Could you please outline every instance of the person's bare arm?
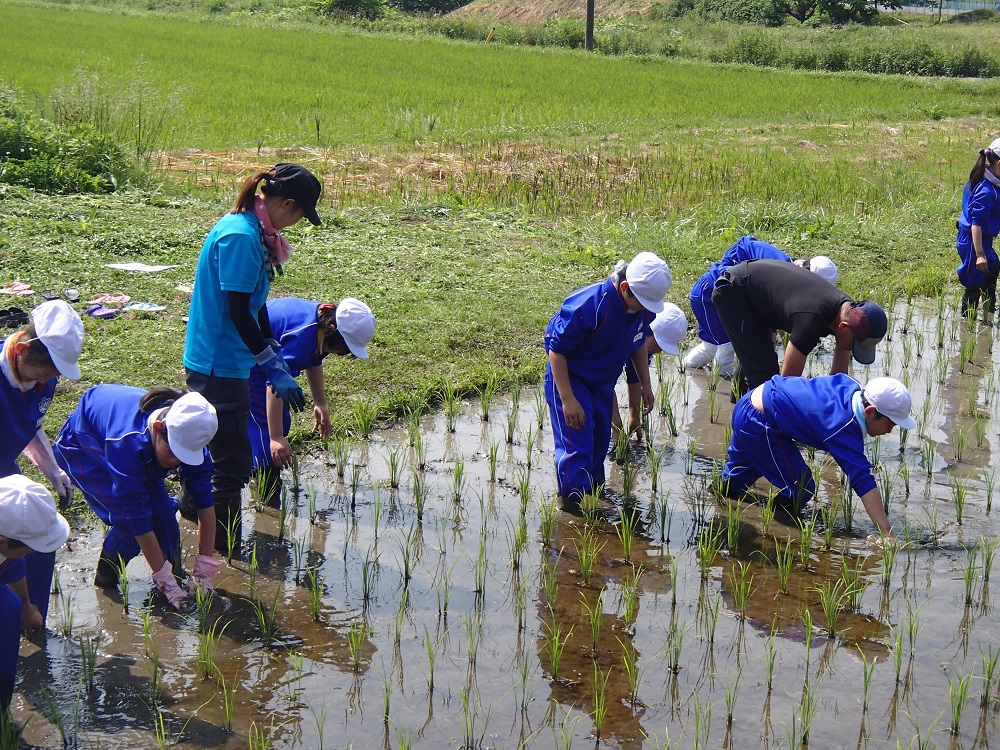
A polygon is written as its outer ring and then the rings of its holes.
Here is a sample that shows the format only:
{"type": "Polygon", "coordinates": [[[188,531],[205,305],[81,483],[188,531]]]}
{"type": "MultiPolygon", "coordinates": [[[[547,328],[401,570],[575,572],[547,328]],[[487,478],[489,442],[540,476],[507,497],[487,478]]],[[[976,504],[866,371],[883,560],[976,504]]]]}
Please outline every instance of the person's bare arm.
{"type": "Polygon", "coordinates": [[[586,426],[586,415],[582,407],[576,398],[570,383],[568,368],[568,362],[565,356],[553,351],[549,351],[549,361],[555,385],[563,405],[563,412],[566,423],[570,428],[580,430],[586,426]]]}

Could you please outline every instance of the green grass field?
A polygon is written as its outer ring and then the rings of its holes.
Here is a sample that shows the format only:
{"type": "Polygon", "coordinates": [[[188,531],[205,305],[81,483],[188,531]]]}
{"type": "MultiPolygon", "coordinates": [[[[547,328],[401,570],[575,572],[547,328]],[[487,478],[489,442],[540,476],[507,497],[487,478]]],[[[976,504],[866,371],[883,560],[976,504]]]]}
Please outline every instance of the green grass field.
{"type": "MultiPolygon", "coordinates": [[[[82,383],[65,386],[71,394],[93,382],[180,383],[186,297],[173,287],[191,280],[198,251],[209,226],[231,204],[233,188],[250,167],[291,159],[304,160],[325,179],[324,227],[289,232],[298,253],[273,292],[331,299],[354,295],[369,301],[379,320],[371,362],[330,362],[332,410],[346,422],[352,397],[377,399],[387,414],[397,412],[446,378],[469,390],[494,373],[507,380],[538,378],[545,363],[540,341],[545,322],[570,289],[601,279],[615,260],[649,248],[669,259],[676,281],[668,298],[684,305],[691,282],[741,234],[754,234],[798,255],[828,254],[840,265],[842,289],[855,296],[887,300],[903,292],[934,293],[954,278],[954,215],[976,149],[991,139],[999,83],[774,71],[665,60],[594,57],[582,53],[370,35],[338,28],[275,29],[205,24],[186,18],[47,8],[0,2],[0,72],[8,82],[45,100],[49,92],[98,71],[105,85],[162,107],[168,94],[177,94],[183,106],[168,110],[166,148],[215,150],[223,155],[199,174],[171,172],[159,189],[105,197],[45,196],[11,188],[0,194],[0,257],[5,277],[31,282],[37,290],[76,284],[87,293],[122,291],[169,305],[166,314],[87,323],[89,336],[82,383]],[[102,264],[123,260],[179,264],[176,270],[148,278],[109,271],[102,264]],[[266,50],[295,49],[295,62],[268,64],[266,50]]],[[[200,157],[172,154],[169,161],[199,162],[200,157]]]]}

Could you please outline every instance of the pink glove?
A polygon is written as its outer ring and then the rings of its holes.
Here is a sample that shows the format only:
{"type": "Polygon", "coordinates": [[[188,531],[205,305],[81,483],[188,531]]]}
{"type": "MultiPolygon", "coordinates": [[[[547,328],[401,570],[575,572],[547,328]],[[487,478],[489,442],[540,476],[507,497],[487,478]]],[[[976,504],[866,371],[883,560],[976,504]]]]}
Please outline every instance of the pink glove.
{"type": "Polygon", "coordinates": [[[174,577],[171,562],[165,561],[161,569],[153,574],[153,579],[158,589],[167,599],[170,604],[176,609],[180,609],[186,600],[187,594],[178,584],[174,577]]]}
{"type": "Polygon", "coordinates": [[[197,555],[191,577],[188,582],[189,591],[194,586],[199,586],[207,591],[211,591],[213,588],[212,579],[221,566],[221,560],[216,560],[213,556],[201,555],[197,555]]]}

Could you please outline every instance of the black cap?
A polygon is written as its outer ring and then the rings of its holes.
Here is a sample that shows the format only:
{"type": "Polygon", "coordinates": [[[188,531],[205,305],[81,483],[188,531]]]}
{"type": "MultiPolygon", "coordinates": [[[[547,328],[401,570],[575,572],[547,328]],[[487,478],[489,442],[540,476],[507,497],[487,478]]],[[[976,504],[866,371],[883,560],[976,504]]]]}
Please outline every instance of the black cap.
{"type": "Polygon", "coordinates": [[[310,170],[300,165],[292,163],[279,163],[271,171],[266,181],[267,187],[265,193],[293,199],[303,209],[305,217],[314,225],[321,226],[321,221],[316,210],[316,205],[322,191],[322,184],[310,170]]]}

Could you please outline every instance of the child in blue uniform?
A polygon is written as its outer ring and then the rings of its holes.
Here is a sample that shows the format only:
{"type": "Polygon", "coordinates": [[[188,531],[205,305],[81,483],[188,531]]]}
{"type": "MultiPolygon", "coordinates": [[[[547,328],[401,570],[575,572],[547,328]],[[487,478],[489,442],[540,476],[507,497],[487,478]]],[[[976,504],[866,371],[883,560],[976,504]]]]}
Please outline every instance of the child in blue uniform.
{"type": "Polygon", "coordinates": [[[206,447],[217,432],[218,423],[214,407],[199,393],[182,393],[163,386],[147,391],[123,385],[107,384],[88,388],[64,424],[53,447],[58,462],[107,528],[94,584],[105,587],[117,586],[120,568],[141,552],[150,566],[157,587],[175,608],[179,608],[187,596],[173,574],[173,561],[179,561],[180,545],[176,500],[168,495],[163,481],[168,473],[177,467],[182,482],[192,497],[199,516],[199,548],[192,574],[193,582],[208,589],[220,564],[213,556],[216,520],[211,491],[212,466],[206,447]]]}
{"type": "Polygon", "coordinates": [[[746,492],[762,475],[776,487],[784,504],[796,510],[811,501],[816,491],[811,472],[799,453],[798,442],[829,453],[846,474],[879,532],[886,535],[893,534],[871,466],[864,449],[865,436],[887,435],[895,426],[911,430],[916,424],[910,413],[911,397],[904,385],[893,378],[881,377],[873,379],[864,388],[846,374],[811,378],[775,376],[742,397],[734,408],[732,420],[733,436],[723,474],[730,496],[737,497],[746,492]]]}
{"type": "Polygon", "coordinates": [[[988,148],[981,150],[963,192],[962,212],[957,222],[957,250],[961,262],[957,269],[959,281],[965,288],[962,300],[962,314],[967,315],[979,305],[981,295],[986,297],[986,308],[983,313],[993,315],[996,309],[996,288],[1000,267],[1000,259],[993,247],[993,240],[1000,231],[1000,137],[992,142],[988,148]]]}
{"type": "MultiPolygon", "coordinates": [[[[61,502],[68,505],[73,487],[54,459],[49,441],[42,427],[42,421],[54,396],[59,375],[75,381],[81,374],[77,362],[82,351],[85,330],[78,314],[66,302],[57,300],[44,303],[32,310],[30,324],[0,343],[0,478],[20,472],[15,460],[23,453],[51,483],[61,502]]],[[[51,592],[55,553],[35,551],[26,558],[27,582],[31,601],[37,606],[44,622],[51,592]]]]}
{"type": "Polygon", "coordinates": [[[25,558],[32,553],[52,554],[64,544],[69,534],[69,525],[57,511],[52,495],[42,486],[22,475],[15,473],[0,479],[0,725],[4,721],[11,702],[16,675],[21,629],[29,633],[44,626],[43,616],[29,598],[25,558]]]}
{"type": "Polygon", "coordinates": [[[315,208],[323,187],[315,175],[301,165],[282,163],[267,172],[259,172],[246,179],[231,211],[216,223],[203,244],[197,267],[183,357],[188,387],[204,396],[217,410],[220,429],[210,448],[214,466],[212,489],[217,518],[216,547],[227,551],[231,541],[238,548],[241,535],[241,493],[252,472],[252,457],[247,435],[250,403],[249,374],[255,364],[265,370],[272,388],[292,409],[301,410],[305,403],[304,394],[278,354],[279,347],[273,338],[265,304],[274,272],[280,272],[292,250],[279,232],[305,218],[315,225],[321,223],[315,208]]]}
{"type": "MultiPolygon", "coordinates": [[[[646,341],[647,362],[651,361],[654,355],[660,352],[675,356],[679,355],[679,345],[687,332],[687,318],[679,307],[672,303],[664,303],[664,309],[656,315],[650,326],[651,335],[646,341]]],[[[630,360],[625,367],[625,371],[628,393],[629,417],[629,435],[635,435],[639,440],[643,437],[641,427],[641,397],[639,376],[630,360]]],[[[616,445],[623,427],[616,393],[614,397],[612,416],[612,446],[616,445]]]]}
{"type": "Polygon", "coordinates": [[[611,412],[615,385],[626,362],[631,360],[639,377],[640,395],[647,412],[654,406],[645,341],[655,314],[664,309],[663,299],[671,286],[671,276],[666,263],[652,252],[638,254],[625,268],[616,271],[604,281],[578,290],[569,295],[547,326],[544,342],[548,357],[544,386],[553,426],[558,489],[563,508],[578,513],[582,497],[600,487],[605,481],[604,463],[611,432],[611,412]]]}
{"type": "Polygon", "coordinates": [[[838,276],[836,267],[827,256],[816,256],[810,259],[799,258],[795,260],[773,245],[750,236],[743,236],[726,251],[720,261],[712,264],[707,272],[694,283],[689,298],[692,311],[698,323],[698,335],[700,342],[687,353],[683,361],[684,367],[701,367],[709,364],[715,359],[722,374],[731,378],[734,358],[733,348],[711,299],[715,284],[724,269],[752,259],[767,259],[789,262],[808,269],[835,285],[838,276]]]}
{"type": "MultiPolygon", "coordinates": [[[[305,371],[314,403],[314,431],[326,438],[331,432],[325,393],[322,360],[328,355],[352,355],[361,359],[368,359],[367,346],[375,331],[375,319],[369,307],[358,299],[345,298],[337,305],[290,297],[270,300],[266,306],[274,337],[280,345],[280,354],[293,378],[305,371]]],[[[290,430],[291,418],[288,408],[268,387],[269,381],[263,369],[255,366],[250,372],[250,400],[249,436],[255,471],[263,475],[264,500],[270,504],[280,503],[280,470],[291,463],[292,451],[286,438],[290,430]]]]}

